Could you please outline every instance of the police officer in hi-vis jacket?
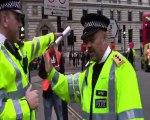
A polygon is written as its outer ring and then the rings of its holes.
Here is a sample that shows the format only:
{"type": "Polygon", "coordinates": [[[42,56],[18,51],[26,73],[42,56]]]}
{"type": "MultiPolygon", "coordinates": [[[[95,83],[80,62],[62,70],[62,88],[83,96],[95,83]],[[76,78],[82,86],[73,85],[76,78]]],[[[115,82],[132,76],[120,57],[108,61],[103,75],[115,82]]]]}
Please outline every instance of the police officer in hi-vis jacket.
{"type": "Polygon", "coordinates": [[[29,68],[29,63],[35,58],[41,56],[46,50],[50,44],[54,42],[55,37],[61,35],[59,34],[50,33],[44,36],[36,37],[31,41],[22,42],[22,44],[17,44],[19,40],[19,32],[21,25],[21,21],[24,16],[20,9],[21,3],[20,5],[20,0],[0,0],[0,120],[35,120],[36,118],[35,113],[35,109],[38,107],[39,103],[39,92],[36,90],[32,90],[32,88],[29,84],[29,71],[28,66],[29,68]]]}
{"type": "Polygon", "coordinates": [[[62,99],[71,102],[77,102],[81,104],[83,112],[83,118],[87,120],[144,120],[141,101],[140,96],[137,77],[135,72],[132,66],[125,57],[116,51],[112,51],[107,44],[107,28],[110,22],[110,21],[107,17],[93,13],[91,13],[81,17],[81,23],[84,27],[83,34],[81,38],[87,45],[88,53],[90,57],[90,61],[88,67],[84,71],[69,75],[64,75],[59,73],[52,65],[50,61],[46,55],[44,57],[46,64],[46,71],[49,72],[48,79],[53,83],[52,86],[53,91],[62,99]]]}

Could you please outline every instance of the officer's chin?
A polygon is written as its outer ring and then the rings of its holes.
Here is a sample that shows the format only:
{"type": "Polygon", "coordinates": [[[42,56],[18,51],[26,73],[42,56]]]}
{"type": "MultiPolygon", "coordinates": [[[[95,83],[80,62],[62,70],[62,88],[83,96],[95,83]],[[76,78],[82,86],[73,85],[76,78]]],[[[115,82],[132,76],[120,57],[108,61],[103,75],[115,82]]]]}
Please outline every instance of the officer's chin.
{"type": "Polygon", "coordinates": [[[90,61],[96,61],[94,62],[99,63],[100,60],[96,57],[94,56],[92,57],[90,57],[90,61]]]}
{"type": "Polygon", "coordinates": [[[92,58],[90,55],[90,61],[95,61],[96,63],[96,58],[93,56],[92,58]]]}

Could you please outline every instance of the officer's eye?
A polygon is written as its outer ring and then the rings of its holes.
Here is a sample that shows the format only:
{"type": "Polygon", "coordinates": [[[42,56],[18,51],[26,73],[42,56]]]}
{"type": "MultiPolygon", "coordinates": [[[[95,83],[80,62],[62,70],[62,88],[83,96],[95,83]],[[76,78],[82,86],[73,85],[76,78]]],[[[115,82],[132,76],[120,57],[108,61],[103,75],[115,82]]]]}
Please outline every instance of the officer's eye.
{"type": "Polygon", "coordinates": [[[88,41],[90,42],[94,42],[95,39],[93,38],[88,41]]]}
{"type": "Polygon", "coordinates": [[[95,38],[93,37],[89,37],[87,38],[83,41],[87,44],[89,42],[94,42],[95,38]]]}

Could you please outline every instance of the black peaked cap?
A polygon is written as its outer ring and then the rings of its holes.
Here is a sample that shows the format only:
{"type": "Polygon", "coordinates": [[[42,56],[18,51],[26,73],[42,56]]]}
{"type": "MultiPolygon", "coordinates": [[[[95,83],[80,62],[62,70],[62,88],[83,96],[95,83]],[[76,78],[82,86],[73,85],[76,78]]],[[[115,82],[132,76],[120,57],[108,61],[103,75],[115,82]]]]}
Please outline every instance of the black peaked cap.
{"type": "Polygon", "coordinates": [[[110,20],[106,17],[104,15],[100,15],[95,13],[91,13],[87,14],[81,17],[81,21],[80,21],[83,27],[84,27],[83,34],[81,37],[82,41],[83,40],[89,36],[93,35],[94,34],[98,31],[100,30],[107,31],[107,28],[110,23],[110,20]]]}
{"type": "Polygon", "coordinates": [[[5,10],[11,10],[19,14],[22,14],[23,16],[23,14],[21,10],[21,4],[20,0],[0,0],[0,11],[5,10]]]}

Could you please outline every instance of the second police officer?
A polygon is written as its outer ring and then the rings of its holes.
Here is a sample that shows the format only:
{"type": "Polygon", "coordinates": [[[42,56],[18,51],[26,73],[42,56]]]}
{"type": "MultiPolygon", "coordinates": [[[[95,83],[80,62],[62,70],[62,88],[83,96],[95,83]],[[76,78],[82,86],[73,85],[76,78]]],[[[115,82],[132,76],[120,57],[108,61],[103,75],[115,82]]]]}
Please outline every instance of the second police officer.
{"type": "Polygon", "coordinates": [[[116,51],[112,51],[107,44],[107,28],[110,22],[110,21],[107,17],[93,13],[91,13],[86,15],[81,18],[81,23],[84,27],[83,34],[81,38],[87,45],[88,52],[90,56],[90,63],[88,67],[82,72],[77,73],[73,75],[64,75],[59,73],[52,65],[49,59],[45,56],[44,56],[46,63],[46,71],[49,72],[48,79],[52,81],[52,85],[53,89],[56,93],[58,95],[64,100],[69,101],[67,102],[72,102],[76,101],[82,105],[83,115],[84,119],[91,120],[144,120],[141,101],[140,96],[136,74],[132,66],[125,57],[116,51]]]}

